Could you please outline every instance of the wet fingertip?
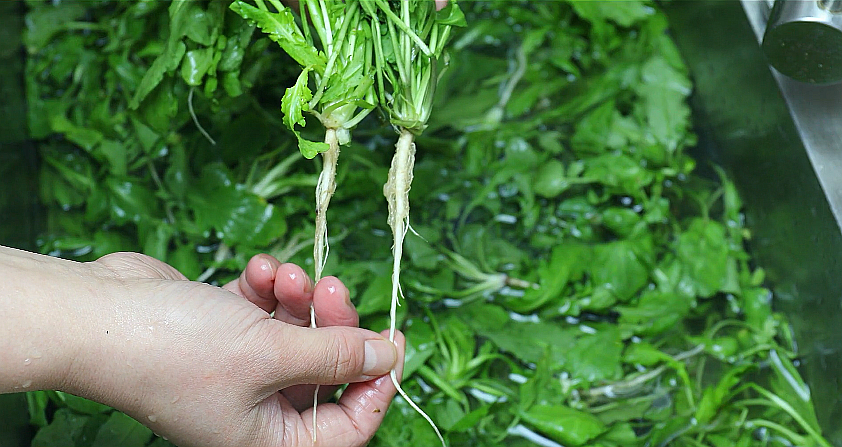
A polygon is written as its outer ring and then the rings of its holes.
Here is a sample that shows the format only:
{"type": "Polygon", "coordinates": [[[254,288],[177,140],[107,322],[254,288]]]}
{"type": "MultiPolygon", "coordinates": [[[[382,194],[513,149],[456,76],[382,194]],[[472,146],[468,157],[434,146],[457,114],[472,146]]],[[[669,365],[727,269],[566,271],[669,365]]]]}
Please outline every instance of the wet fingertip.
{"type": "Polygon", "coordinates": [[[276,273],[278,278],[286,281],[290,281],[295,284],[300,284],[303,288],[306,281],[303,279],[305,275],[304,271],[300,267],[295,264],[291,263],[285,263],[280,265],[276,273]]]}
{"type": "Polygon", "coordinates": [[[336,294],[340,294],[343,298],[344,302],[352,307],[354,307],[350,300],[350,292],[346,286],[338,278],[331,276],[323,278],[325,282],[328,293],[332,295],[336,294]]]}
{"type": "Polygon", "coordinates": [[[258,268],[263,272],[267,272],[274,281],[276,271],[280,264],[275,258],[269,255],[263,254],[259,254],[252,259],[256,259],[258,263],[258,268]]]}

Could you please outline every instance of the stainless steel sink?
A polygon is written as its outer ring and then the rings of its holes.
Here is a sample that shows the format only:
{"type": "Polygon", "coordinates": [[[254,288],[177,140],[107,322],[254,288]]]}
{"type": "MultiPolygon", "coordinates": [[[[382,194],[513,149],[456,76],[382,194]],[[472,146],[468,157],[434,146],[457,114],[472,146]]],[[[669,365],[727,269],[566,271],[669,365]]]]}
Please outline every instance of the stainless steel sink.
{"type": "Polygon", "coordinates": [[[664,6],[671,20],[674,37],[690,69],[696,88],[692,102],[700,142],[698,156],[724,166],[736,183],[745,202],[747,219],[754,235],[750,248],[758,263],[766,269],[769,284],[774,290],[776,308],[786,313],[792,324],[800,352],[800,369],[811,389],[818,418],[826,436],[837,446],[842,446],[842,404],[839,373],[842,369],[842,235],[839,228],[842,217],[842,85],[817,85],[796,81],[771,68],[761,45],[772,10],[766,0],[670,2],[664,6]]]}

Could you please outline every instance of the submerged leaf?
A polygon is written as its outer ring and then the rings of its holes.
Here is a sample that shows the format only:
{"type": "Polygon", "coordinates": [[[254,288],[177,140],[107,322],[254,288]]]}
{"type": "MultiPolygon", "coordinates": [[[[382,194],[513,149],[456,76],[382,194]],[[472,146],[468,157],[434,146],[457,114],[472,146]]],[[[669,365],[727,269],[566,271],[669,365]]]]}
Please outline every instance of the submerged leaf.
{"type": "Polygon", "coordinates": [[[571,446],[582,446],[592,439],[605,432],[607,428],[601,421],[591,414],[561,405],[543,405],[539,404],[522,413],[521,416],[525,422],[534,427],[540,432],[560,443],[571,446]]]}

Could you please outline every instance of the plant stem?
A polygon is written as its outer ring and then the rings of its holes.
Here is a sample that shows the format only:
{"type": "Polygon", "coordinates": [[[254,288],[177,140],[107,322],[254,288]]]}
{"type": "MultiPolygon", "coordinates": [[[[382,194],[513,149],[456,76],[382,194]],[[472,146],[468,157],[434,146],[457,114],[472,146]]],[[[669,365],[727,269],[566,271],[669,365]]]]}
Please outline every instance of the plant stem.
{"type": "Polygon", "coordinates": [[[409,189],[411,185],[413,173],[415,148],[413,134],[405,129],[401,129],[400,137],[396,145],[396,149],[388,175],[388,179],[383,191],[388,203],[388,222],[392,230],[394,238],[393,253],[392,294],[390,313],[390,325],[389,338],[393,342],[396,330],[396,310],[399,303],[399,298],[402,294],[400,287],[400,269],[404,239],[408,229],[409,211],[409,189]]]}
{"type": "MultiPolygon", "coordinates": [[[[328,241],[327,218],[326,213],[331,199],[336,189],[335,177],[339,154],[339,146],[336,129],[328,128],[325,132],[324,142],[329,145],[329,149],[322,153],[323,161],[322,171],[319,176],[315,194],[316,208],[316,226],[314,242],[315,281],[318,282],[321,278],[329,250],[328,241]]],[[[311,324],[315,324],[314,317],[311,324]]]]}
{"type": "MultiPolygon", "coordinates": [[[[412,180],[415,154],[414,135],[407,129],[401,128],[399,137],[386,184],[383,191],[388,203],[389,214],[388,221],[393,233],[394,241],[393,248],[392,296],[390,311],[390,321],[389,340],[393,342],[395,338],[397,317],[396,312],[401,294],[400,281],[400,268],[404,239],[409,226],[409,192],[412,180]]],[[[389,373],[393,383],[399,393],[413,409],[421,415],[431,426],[444,447],[446,447],[443,436],[433,421],[406,393],[401,387],[397,378],[395,368],[389,373]]]]}
{"type": "MultiPolygon", "coordinates": [[[[314,239],[314,254],[315,282],[317,283],[321,278],[329,250],[327,234],[327,218],[326,213],[331,199],[336,189],[335,176],[339,153],[339,146],[336,129],[332,128],[326,128],[324,142],[329,145],[329,149],[322,153],[323,159],[323,164],[316,188],[315,194],[316,208],[316,227],[314,239]]],[[[316,442],[317,413],[318,399],[320,386],[317,384],[314,391],[313,402],[313,441],[316,442]]],[[[316,317],[314,305],[310,304],[310,328],[317,328],[316,317]]]]}

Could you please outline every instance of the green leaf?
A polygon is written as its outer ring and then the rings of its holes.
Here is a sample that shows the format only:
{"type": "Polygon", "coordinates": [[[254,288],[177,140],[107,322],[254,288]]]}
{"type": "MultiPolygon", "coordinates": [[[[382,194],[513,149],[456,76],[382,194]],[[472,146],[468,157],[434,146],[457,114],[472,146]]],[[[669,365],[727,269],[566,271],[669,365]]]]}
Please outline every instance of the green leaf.
{"type": "Polygon", "coordinates": [[[583,334],[576,339],[575,343],[567,347],[564,363],[564,369],[575,379],[579,379],[585,383],[592,383],[619,379],[622,375],[620,360],[623,347],[619,330],[616,326],[600,325],[594,334],[583,334]]]}
{"type": "Polygon", "coordinates": [[[654,10],[646,2],[630,0],[590,1],[567,0],[579,16],[591,22],[598,22],[608,20],[612,21],[621,26],[628,27],[654,14],[654,10]]]}
{"type": "MultiPolygon", "coordinates": [[[[431,357],[437,352],[436,337],[434,332],[430,325],[420,319],[414,318],[407,321],[405,331],[407,341],[404,368],[404,377],[410,377],[431,357]]],[[[382,275],[387,277],[389,275],[382,275]]]]}
{"type": "Polygon", "coordinates": [[[283,121],[289,129],[294,131],[297,124],[302,127],[306,125],[305,119],[302,113],[309,110],[309,102],[312,98],[312,93],[308,86],[308,81],[309,73],[312,68],[308,66],[304,68],[292,87],[287,88],[281,102],[281,108],[284,115],[283,121]]]}
{"type": "MultiPolygon", "coordinates": [[[[432,247],[430,241],[422,236],[414,234],[408,234],[404,242],[404,253],[418,269],[433,270],[439,264],[440,258],[439,252],[432,247]]],[[[424,231],[416,228],[415,231],[424,231]]]]}
{"type": "Polygon", "coordinates": [[[576,123],[576,129],[571,140],[572,149],[579,154],[599,154],[606,151],[611,133],[605,130],[610,129],[613,131],[612,121],[614,120],[616,104],[612,101],[607,101],[601,104],[576,123]]]}
{"type": "MultiPolygon", "coordinates": [[[[178,66],[186,52],[186,45],[180,41],[175,44],[174,49],[158,56],[149,69],[144,75],[129,105],[130,109],[137,109],[142,101],[161,83],[166,73],[174,71],[178,66]]],[[[174,2],[177,3],[188,3],[186,2],[174,2]]]]}
{"type": "Polygon", "coordinates": [[[75,125],[63,115],[53,115],[50,122],[53,132],[64,134],[67,139],[78,145],[87,151],[91,151],[103,140],[104,136],[99,132],[95,130],[75,125]]]}
{"type": "Polygon", "coordinates": [[[436,12],[436,20],[439,24],[460,27],[468,25],[464,15],[461,9],[457,6],[456,2],[449,2],[446,7],[436,12]]]}
{"type": "Polygon", "coordinates": [[[633,333],[639,335],[653,335],[661,333],[672,328],[680,321],[685,318],[692,306],[695,298],[691,295],[685,295],[673,292],[667,292],[655,290],[642,292],[635,305],[623,305],[614,307],[614,310],[620,313],[619,322],[633,333]]]}
{"type": "Polygon", "coordinates": [[[525,422],[552,439],[565,445],[574,446],[584,445],[590,440],[605,432],[607,428],[600,420],[591,414],[562,405],[536,405],[520,414],[525,422]]]}
{"type": "Polygon", "coordinates": [[[506,306],[517,312],[525,313],[533,311],[552,301],[560,299],[566,285],[571,276],[575,277],[577,272],[590,256],[590,248],[576,243],[562,243],[553,248],[550,258],[538,267],[539,289],[527,289],[522,297],[511,298],[506,300],[506,306]]]}
{"type": "Polygon", "coordinates": [[[50,424],[40,429],[32,440],[31,447],[77,447],[74,439],[83,429],[90,416],[78,414],[67,408],[61,408],[56,411],[50,424]]]}
{"type": "MultiPolygon", "coordinates": [[[[622,423],[614,424],[607,433],[605,433],[599,437],[599,441],[606,441],[611,442],[618,446],[629,446],[634,445],[639,440],[632,424],[624,422],[622,423]]],[[[633,417],[628,419],[634,419],[633,417]]]]}
{"type": "Polygon", "coordinates": [[[258,196],[249,192],[244,185],[234,183],[226,169],[220,165],[212,164],[204,167],[199,185],[188,194],[187,202],[195,214],[197,225],[206,230],[215,230],[217,236],[229,245],[242,244],[253,247],[264,247],[284,234],[288,228],[281,211],[258,196]]]}
{"type": "Polygon", "coordinates": [[[30,418],[30,423],[35,426],[42,427],[48,424],[46,413],[47,406],[49,402],[49,398],[46,391],[32,391],[26,393],[27,406],[30,418]]]}
{"type": "Polygon", "coordinates": [[[105,185],[111,194],[112,216],[119,221],[127,221],[139,222],[144,219],[156,216],[159,206],[158,200],[152,191],[138,179],[110,177],[106,181],[105,185]]]}
{"type": "Polygon", "coordinates": [[[160,437],[156,437],[151,443],[146,446],[149,447],[177,447],[169,441],[165,439],[160,437]]]}
{"type": "Polygon", "coordinates": [[[125,176],[127,173],[129,158],[126,148],[119,142],[111,140],[105,140],[96,148],[95,153],[106,160],[113,174],[117,176],[125,176]]]}
{"type": "Polygon", "coordinates": [[[741,300],[741,309],[744,315],[746,323],[759,334],[764,334],[767,339],[774,336],[774,327],[769,324],[773,317],[771,304],[773,299],[771,291],[765,288],[757,287],[743,289],[740,296],[741,300]]]}
{"type": "Polygon", "coordinates": [[[114,411],[111,416],[101,427],[90,447],[144,447],[153,435],[152,431],[130,417],[120,412],[114,411]]]}
{"type": "Polygon", "coordinates": [[[566,190],[570,185],[565,176],[565,169],[563,164],[559,161],[555,159],[551,159],[539,168],[534,180],[534,190],[537,195],[547,198],[553,198],[558,196],[566,190]]]}
{"type": "Polygon", "coordinates": [[[636,88],[643,100],[640,104],[642,108],[641,113],[645,119],[648,128],[657,141],[663,145],[670,152],[674,152],[685,135],[690,124],[690,110],[685,101],[691,90],[691,86],[686,76],[675,69],[661,57],[654,57],[645,63],[642,68],[642,83],[636,88]]]}
{"type": "Polygon", "coordinates": [[[210,48],[187,51],[181,63],[181,76],[188,85],[195,86],[201,85],[203,78],[213,64],[214,50],[210,48]]]}
{"type": "Polygon", "coordinates": [[[181,245],[168,257],[167,262],[188,278],[191,280],[196,280],[202,271],[199,258],[195,248],[189,245],[181,245]]]}
{"type": "Polygon", "coordinates": [[[771,384],[771,391],[784,400],[794,409],[815,432],[821,433],[821,429],[816,418],[816,413],[812,402],[810,389],[792,363],[787,357],[778,354],[777,350],[769,350],[769,363],[771,364],[774,374],[771,384]]]}
{"type": "Polygon", "coordinates": [[[247,23],[246,21],[242,21],[236,31],[228,34],[228,38],[219,63],[219,70],[230,72],[240,70],[247,49],[255,28],[247,23]]]}
{"type": "Polygon", "coordinates": [[[626,301],[636,294],[641,288],[649,282],[649,269],[647,265],[648,248],[644,239],[636,240],[622,240],[613,242],[596,247],[591,274],[593,285],[598,288],[602,288],[615,299],[621,301],[626,301]]]}
{"type": "Polygon", "coordinates": [[[58,33],[64,30],[68,23],[82,18],[85,13],[85,4],[69,2],[62,2],[60,3],[51,3],[33,4],[34,8],[26,15],[26,30],[24,34],[24,42],[27,48],[30,53],[35,53],[47,45],[54,37],[58,33]]]}
{"type": "Polygon", "coordinates": [[[734,387],[741,383],[742,377],[746,372],[754,368],[753,365],[743,364],[727,371],[715,386],[706,388],[696,409],[695,416],[699,423],[706,424],[713,419],[723,406],[734,387]]]}
{"type": "Polygon", "coordinates": [[[551,387],[554,380],[550,367],[552,352],[548,345],[545,349],[545,356],[539,361],[536,364],[533,375],[520,387],[519,392],[520,400],[517,407],[521,410],[526,410],[537,403],[547,403],[547,390],[551,387]]]}
{"type": "Polygon", "coordinates": [[[691,221],[686,231],[679,236],[676,248],[677,257],[682,263],[687,276],[699,296],[708,297],[723,289],[727,285],[729,262],[729,247],[724,226],[720,223],[706,219],[696,218],[691,221]]]}
{"type": "Polygon", "coordinates": [[[545,354],[545,350],[549,347],[550,355],[551,369],[556,370],[565,364],[568,350],[575,344],[577,329],[573,330],[563,328],[555,323],[516,321],[512,320],[507,312],[499,306],[478,303],[460,308],[459,317],[479,335],[488,338],[502,350],[525,362],[534,363],[541,361],[545,354]],[[524,340],[532,341],[524,344],[524,340]]]}
{"type": "Polygon", "coordinates": [[[610,207],[603,211],[602,217],[603,225],[611,230],[620,237],[626,237],[631,236],[632,232],[636,230],[641,220],[641,216],[632,209],[628,208],[614,207],[610,207]]]}
{"type": "Polygon", "coordinates": [[[283,121],[290,130],[296,135],[298,143],[299,149],[305,158],[312,159],[319,153],[323,152],[329,149],[329,145],[322,142],[315,142],[302,138],[295,128],[296,125],[304,127],[306,124],[303,112],[309,111],[309,102],[312,98],[312,93],[307,85],[309,73],[313,68],[307,65],[298,77],[295,84],[286,90],[281,102],[281,108],[284,115],[283,121]]]}
{"type": "Polygon", "coordinates": [[[447,431],[458,433],[470,430],[476,427],[482,419],[484,419],[489,413],[492,407],[488,403],[465,414],[449,427],[445,429],[449,430],[447,431]]]}
{"type": "Polygon", "coordinates": [[[109,406],[70,394],[56,391],[55,394],[61,401],[64,404],[68,407],[80,413],[93,415],[105,412],[112,410],[109,406]]]}
{"type": "Polygon", "coordinates": [[[299,150],[305,158],[310,159],[314,158],[318,154],[326,151],[330,148],[328,144],[323,142],[317,142],[308,140],[303,138],[296,132],[299,150]]]}
{"type": "MultiPolygon", "coordinates": [[[[185,7],[177,5],[170,8],[171,21],[176,22],[184,22],[184,36],[197,43],[207,47],[211,46],[215,42],[217,27],[213,22],[213,18],[211,14],[194,5],[189,5],[185,7]]],[[[170,28],[180,28],[177,23],[170,28]]]]}
{"type": "Polygon", "coordinates": [[[623,361],[628,364],[646,366],[653,366],[659,363],[672,360],[672,357],[665,353],[657,349],[649,343],[645,342],[638,342],[636,343],[632,343],[628,346],[623,354],[623,361]]]}
{"type": "Polygon", "coordinates": [[[271,39],[279,44],[285,52],[303,67],[315,67],[317,71],[323,69],[325,62],[325,57],[309,44],[295,21],[294,17],[289,8],[284,8],[275,14],[256,8],[241,0],[237,0],[229,6],[232,10],[253,24],[261,28],[271,39]]]}
{"type": "Polygon", "coordinates": [[[374,277],[360,297],[356,309],[358,313],[361,317],[375,313],[388,311],[391,300],[391,276],[384,271],[374,277]]]}
{"type": "Polygon", "coordinates": [[[609,153],[585,159],[585,168],[583,177],[597,181],[607,186],[619,189],[623,193],[635,197],[640,195],[642,189],[651,184],[655,178],[653,172],[647,169],[638,161],[627,155],[614,153],[609,153]]]}

